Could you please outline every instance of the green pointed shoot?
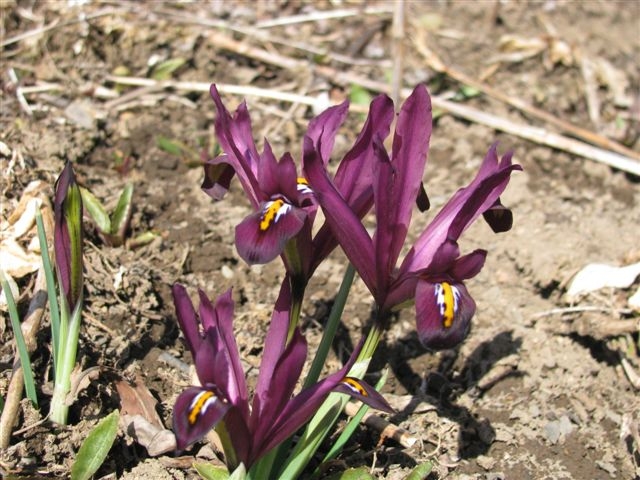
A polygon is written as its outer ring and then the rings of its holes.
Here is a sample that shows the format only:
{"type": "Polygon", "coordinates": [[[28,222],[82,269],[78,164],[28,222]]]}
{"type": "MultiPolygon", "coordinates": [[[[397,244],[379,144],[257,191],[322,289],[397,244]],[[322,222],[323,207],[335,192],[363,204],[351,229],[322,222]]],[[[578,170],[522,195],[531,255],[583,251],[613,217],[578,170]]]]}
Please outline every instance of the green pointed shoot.
{"type": "Polygon", "coordinates": [[[31,401],[34,407],[38,408],[38,404],[33,375],[29,354],[22,331],[16,304],[7,278],[4,271],[0,269],[0,279],[7,303],[11,324],[13,330],[22,369],[24,380],[25,389],[27,396],[31,401]]]}
{"type": "Polygon", "coordinates": [[[54,202],[54,247],[60,299],[60,323],[57,342],[54,348],[56,352],[54,390],[50,408],[50,419],[57,423],[66,424],[68,412],[67,396],[71,387],[71,374],[75,365],[83,303],[83,284],[82,219],[83,207],[80,189],[76,182],[71,163],[67,163],[57,181],[54,202]]]}
{"type": "Polygon", "coordinates": [[[126,231],[131,217],[132,207],[133,183],[127,183],[122,191],[115,209],[110,218],[103,204],[90,191],[84,188],[80,188],[83,203],[88,214],[94,222],[102,238],[108,245],[117,247],[123,244],[126,231]]]}
{"type": "Polygon", "coordinates": [[[84,206],[88,214],[95,223],[99,231],[103,233],[106,232],[111,232],[111,220],[104,206],[92,192],[82,186],[80,189],[84,206]]]}
{"type": "Polygon", "coordinates": [[[120,196],[117,204],[111,218],[111,225],[110,234],[119,240],[121,245],[122,243],[131,217],[132,207],[133,183],[127,183],[124,188],[120,196]]]}
{"type": "Polygon", "coordinates": [[[119,410],[115,410],[102,419],[93,429],[86,438],[79,450],[71,470],[71,480],[89,480],[101,466],[109,452],[117,435],[118,430],[119,414],[119,410]]]}

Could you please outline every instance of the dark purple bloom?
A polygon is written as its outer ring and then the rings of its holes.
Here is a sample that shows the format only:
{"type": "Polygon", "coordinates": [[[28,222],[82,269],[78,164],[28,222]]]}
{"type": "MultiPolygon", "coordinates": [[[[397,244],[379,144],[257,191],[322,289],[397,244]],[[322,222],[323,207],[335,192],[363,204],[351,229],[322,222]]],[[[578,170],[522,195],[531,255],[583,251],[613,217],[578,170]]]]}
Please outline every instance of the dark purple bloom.
{"type": "MultiPolygon", "coordinates": [[[[242,103],[233,116],[226,109],[215,86],[211,86],[211,94],[216,106],[217,114],[215,123],[216,135],[225,154],[205,162],[205,179],[202,189],[215,199],[220,199],[227,190],[234,173],[238,177],[255,211],[236,227],[236,246],[241,257],[250,264],[268,262],[284,252],[284,258],[288,271],[307,280],[317,266],[337,244],[332,232],[325,223],[312,239],[312,227],[317,207],[313,192],[309,187],[304,172],[298,177],[294,159],[287,152],[278,162],[266,140],[263,153],[258,153],[252,135],[251,123],[246,105],[242,103]],[[285,248],[293,238],[295,255],[287,255],[285,248]]],[[[372,102],[369,116],[353,147],[341,161],[333,181],[338,191],[359,219],[368,212],[373,203],[371,166],[375,158],[373,143],[376,138],[388,136],[394,108],[388,97],[380,96],[372,102]]],[[[328,109],[310,122],[303,147],[305,155],[316,151],[322,166],[326,169],[338,129],[346,117],[348,106],[346,102],[328,109]]]]}
{"type": "Polygon", "coordinates": [[[313,386],[293,395],[306,358],[306,341],[297,328],[287,342],[291,299],[289,281],[285,280],[276,304],[265,343],[265,348],[255,391],[250,408],[246,383],[232,329],[233,307],[230,290],[222,295],[212,304],[204,293],[200,291],[200,306],[198,315],[184,287],[177,284],[172,287],[177,316],[187,344],[194,358],[197,373],[201,385],[188,388],[177,399],[173,416],[178,448],[182,449],[201,438],[222,420],[233,450],[232,455],[238,463],[242,462],[248,468],[257,460],[290,436],[308,421],[332,390],[346,393],[373,407],[387,411],[391,410],[380,394],[363,382],[346,376],[356,357],[341,369],[313,386]]]}
{"type": "Polygon", "coordinates": [[[54,245],[56,268],[61,287],[69,313],[74,310],[82,295],[83,283],[82,236],[82,220],[83,208],[80,190],[76,182],[71,163],[67,162],[55,185],[54,212],[54,245]]]}
{"type": "Polygon", "coordinates": [[[337,190],[322,167],[318,150],[306,152],[304,167],[317,201],[322,207],[328,223],[346,254],[373,295],[383,316],[398,306],[415,300],[418,334],[424,345],[433,348],[451,348],[466,336],[476,306],[462,281],[477,275],[484,263],[486,251],[480,249],[461,257],[457,240],[476,218],[482,214],[496,232],[507,230],[511,227],[511,212],[500,204],[499,197],[506,187],[512,171],[521,169],[520,165],[512,165],[510,153],[498,160],[495,144],[491,147],[475,179],[453,196],[419,237],[399,267],[397,263],[408,232],[413,205],[419,198],[431,131],[431,102],[425,87],[420,84],[403,104],[395,130],[390,159],[380,139],[374,141],[373,191],[377,224],[373,238],[337,190]]]}

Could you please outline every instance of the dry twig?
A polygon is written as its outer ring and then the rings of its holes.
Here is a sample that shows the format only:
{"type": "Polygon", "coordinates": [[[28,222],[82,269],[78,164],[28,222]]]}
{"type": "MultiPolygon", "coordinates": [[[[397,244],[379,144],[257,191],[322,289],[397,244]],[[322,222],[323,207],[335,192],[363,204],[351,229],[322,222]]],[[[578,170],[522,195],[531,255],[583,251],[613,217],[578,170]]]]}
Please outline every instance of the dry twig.
{"type": "Polygon", "coordinates": [[[430,67],[436,71],[445,74],[459,82],[470,86],[531,116],[554,126],[563,132],[567,133],[594,145],[616,152],[621,155],[640,160],[640,154],[616,142],[596,133],[569,123],[547,112],[535,107],[516,97],[510,96],[475,79],[455,69],[445,65],[443,61],[430,49],[426,45],[426,40],[417,28],[417,34],[413,41],[415,48],[422,56],[430,67]]]}
{"type": "MultiPolygon", "coordinates": [[[[386,438],[390,438],[396,441],[403,446],[407,448],[411,447],[417,442],[417,438],[412,435],[406,430],[393,424],[373,413],[367,412],[362,419],[362,423],[380,432],[381,436],[386,438]]],[[[356,403],[348,402],[345,408],[345,413],[349,416],[354,416],[361,406],[356,403]]]]}

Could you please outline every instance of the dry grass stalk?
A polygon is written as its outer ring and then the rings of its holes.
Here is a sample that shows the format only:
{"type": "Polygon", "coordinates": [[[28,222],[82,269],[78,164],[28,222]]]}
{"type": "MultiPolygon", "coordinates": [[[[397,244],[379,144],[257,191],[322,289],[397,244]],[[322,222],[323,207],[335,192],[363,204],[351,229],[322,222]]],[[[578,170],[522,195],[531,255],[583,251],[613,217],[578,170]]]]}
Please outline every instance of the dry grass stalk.
{"type": "Polygon", "coordinates": [[[461,83],[468,85],[482,92],[491,97],[508,104],[526,114],[552,125],[561,131],[574,136],[589,143],[640,161],[640,154],[616,142],[596,133],[569,123],[549,113],[531,105],[517,97],[510,96],[471,77],[466,74],[446,65],[434,52],[427,47],[425,35],[416,29],[417,33],[413,41],[414,46],[431,68],[438,72],[446,75],[461,83]]]}

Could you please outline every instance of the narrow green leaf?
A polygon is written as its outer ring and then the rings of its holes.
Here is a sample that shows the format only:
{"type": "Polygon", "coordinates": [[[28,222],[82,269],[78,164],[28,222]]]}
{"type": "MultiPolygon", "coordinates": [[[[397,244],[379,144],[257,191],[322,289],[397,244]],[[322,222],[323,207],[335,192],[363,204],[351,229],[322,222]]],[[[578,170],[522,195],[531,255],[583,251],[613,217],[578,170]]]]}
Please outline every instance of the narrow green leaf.
{"type": "Polygon", "coordinates": [[[425,480],[430,473],[433,467],[433,463],[428,461],[421,464],[414,468],[410,474],[405,477],[405,480],[425,480]]]}
{"type": "Polygon", "coordinates": [[[228,471],[225,467],[215,466],[209,463],[194,463],[193,466],[194,468],[201,477],[206,480],[227,480],[231,477],[228,471]]]}
{"type": "Polygon", "coordinates": [[[169,59],[165,61],[161,62],[154,67],[152,75],[151,75],[153,79],[162,81],[171,78],[171,74],[187,62],[184,58],[176,57],[178,58],[169,59]]]}
{"type": "Polygon", "coordinates": [[[31,401],[33,405],[37,408],[38,404],[30,358],[21,328],[17,307],[8,281],[5,275],[4,271],[0,270],[0,278],[5,295],[12,327],[22,368],[24,380],[25,389],[27,396],[31,401]]]}
{"type": "Polygon", "coordinates": [[[128,225],[132,210],[132,205],[133,183],[127,183],[124,188],[119,198],[118,202],[111,219],[111,228],[110,233],[118,237],[122,243],[126,229],[128,225]]]}
{"type": "Polygon", "coordinates": [[[352,468],[342,472],[334,474],[326,478],[326,480],[376,480],[369,472],[367,467],[359,467],[357,468],[352,468]]]}
{"type": "Polygon", "coordinates": [[[164,151],[170,154],[177,156],[182,156],[183,149],[181,143],[160,135],[156,137],[156,143],[159,148],[164,151]]]}
{"type": "Polygon", "coordinates": [[[91,218],[95,223],[100,232],[105,233],[109,233],[111,230],[111,222],[108,213],[100,201],[90,191],[83,187],[80,187],[80,189],[84,207],[91,218]]]}
{"type": "Polygon", "coordinates": [[[101,420],[87,436],[79,450],[71,470],[71,480],[87,480],[97,471],[104,461],[118,433],[119,411],[115,410],[101,420]]]}
{"type": "Polygon", "coordinates": [[[53,270],[48,251],[48,246],[43,222],[41,213],[38,209],[36,213],[36,221],[42,261],[45,274],[50,313],[52,344],[54,364],[54,371],[57,371],[58,366],[59,346],[60,318],[60,312],[56,292],[56,287],[53,270]]]}
{"type": "Polygon", "coordinates": [[[323,333],[323,336],[307,376],[304,383],[304,388],[309,387],[317,382],[331,347],[336,334],[355,274],[355,268],[349,263],[347,267],[330,313],[328,321],[323,333]]]}

